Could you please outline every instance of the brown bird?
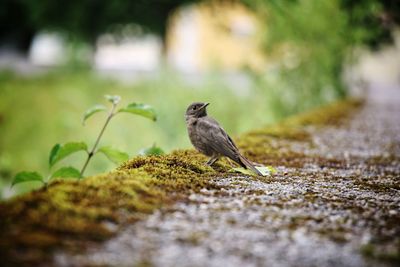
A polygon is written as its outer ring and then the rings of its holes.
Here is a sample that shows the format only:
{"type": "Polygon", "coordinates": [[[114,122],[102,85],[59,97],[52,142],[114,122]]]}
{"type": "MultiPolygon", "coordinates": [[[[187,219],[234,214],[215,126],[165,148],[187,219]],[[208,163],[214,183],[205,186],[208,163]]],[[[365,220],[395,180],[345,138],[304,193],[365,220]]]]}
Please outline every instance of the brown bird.
{"type": "Polygon", "coordinates": [[[247,158],[241,155],[237,147],[233,141],[225,131],[218,123],[217,121],[207,115],[206,108],[210,103],[206,103],[194,102],[187,108],[185,116],[189,137],[194,147],[200,152],[210,157],[206,164],[210,166],[216,162],[220,157],[225,156],[236,162],[241,166],[249,169],[259,175],[262,175],[247,158]]]}

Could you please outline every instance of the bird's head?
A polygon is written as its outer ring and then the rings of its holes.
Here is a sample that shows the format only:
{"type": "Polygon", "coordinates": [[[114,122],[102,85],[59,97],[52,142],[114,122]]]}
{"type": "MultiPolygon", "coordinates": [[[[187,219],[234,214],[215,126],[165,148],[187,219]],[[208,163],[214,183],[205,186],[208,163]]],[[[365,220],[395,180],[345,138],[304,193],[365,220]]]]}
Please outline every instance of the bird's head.
{"type": "Polygon", "coordinates": [[[209,104],[210,103],[208,103],[195,102],[190,105],[189,106],[186,111],[186,116],[189,117],[193,117],[197,118],[202,117],[207,115],[206,108],[209,104]]]}

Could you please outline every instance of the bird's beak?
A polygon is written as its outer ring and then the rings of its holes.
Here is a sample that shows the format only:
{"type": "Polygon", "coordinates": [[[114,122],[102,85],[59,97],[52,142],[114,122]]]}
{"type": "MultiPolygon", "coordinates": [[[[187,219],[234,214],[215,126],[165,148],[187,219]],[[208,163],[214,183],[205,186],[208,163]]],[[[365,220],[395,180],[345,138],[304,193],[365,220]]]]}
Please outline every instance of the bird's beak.
{"type": "Polygon", "coordinates": [[[210,103],[206,103],[202,106],[201,106],[200,110],[201,110],[207,107],[210,103]]]}

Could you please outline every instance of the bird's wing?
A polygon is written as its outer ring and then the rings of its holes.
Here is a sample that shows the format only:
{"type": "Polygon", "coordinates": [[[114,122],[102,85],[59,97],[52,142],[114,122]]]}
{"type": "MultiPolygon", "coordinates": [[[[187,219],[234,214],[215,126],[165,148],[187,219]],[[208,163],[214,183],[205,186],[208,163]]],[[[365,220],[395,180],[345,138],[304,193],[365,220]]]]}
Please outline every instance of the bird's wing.
{"type": "Polygon", "coordinates": [[[219,125],[214,119],[208,117],[201,120],[199,120],[197,129],[201,138],[214,150],[221,154],[230,158],[233,160],[238,161],[239,155],[238,149],[232,140],[223,129],[219,125]]]}

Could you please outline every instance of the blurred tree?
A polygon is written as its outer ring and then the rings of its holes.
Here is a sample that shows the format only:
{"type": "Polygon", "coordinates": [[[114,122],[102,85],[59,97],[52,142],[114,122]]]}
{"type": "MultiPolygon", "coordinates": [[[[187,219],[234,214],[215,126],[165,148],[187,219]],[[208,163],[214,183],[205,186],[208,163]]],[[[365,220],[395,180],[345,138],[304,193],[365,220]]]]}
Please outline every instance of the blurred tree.
{"type": "MultiPolygon", "coordinates": [[[[347,20],[349,29],[351,32],[347,37],[351,39],[356,44],[365,44],[373,48],[378,48],[380,44],[389,43],[393,40],[393,29],[400,24],[400,0],[340,0],[339,5],[343,12],[347,14],[347,20]]],[[[256,10],[261,6],[268,6],[273,13],[279,9],[282,11],[290,9],[290,4],[291,5],[296,4],[301,6],[305,4],[304,1],[294,0],[242,0],[243,3],[256,10]],[[289,6],[288,8],[285,8],[285,4],[289,6]]],[[[290,17],[288,17],[289,22],[290,24],[290,17]]]]}
{"type": "Polygon", "coordinates": [[[377,49],[380,44],[389,43],[393,41],[393,29],[400,24],[400,0],[341,0],[341,6],[349,15],[348,19],[349,25],[352,29],[352,33],[350,37],[352,38],[354,43],[362,43],[366,44],[372,48],[377,49]]]}
{"type": "Polygon", "coordinates": [[[274,101],[268,104],[276,106],[276,110],[284,110],[289,114],[347,95],[341,79],[344,64],[349,58],[353,45],[367,45],[375,49],[380,44],[390,41],[393,30],[400,22],[400,1],[396,0],[331,0],[327,1],[315,0],[241,0],[258,14],[262,24],[267,30],[260,33],[261,41],[264,50],[272,59],[277,58],[273,71],[278,77],[279,85],[274,81],[266,80],[260,76],[264,83],[270,85],[277,95],[274,101]]]}
{"type": "MultiPolygon", "coordinates": [[[[110,25],[135,23],[142,26],[145,30],[158,34],[165,40],[166,31],[168,18],[172,11],[183,4],[202,1],[200,0],[72,0],[67,1],[55,0],[42,0],[38,1],[26,0],[0,0],[0,42],[9,41],[16,43],[21,48],[25,49],[29,47],[29,43],[35,32],[48,29],[66,32],[72,37],[93,43],[99,34],[108,30],[110,25]]],[[[353,40],[358,43],[365,43],[375,48],[381,43],[391,41],[391,32],[394,26],[400,24],[400,1],[396,0],[340,0],[341,6],[349,16],[348,21],[354,29],[353,40]]],[[[296,0],[240,0],[251,7],[256,7],[261,3],[273,5],[279,4],[284,5],[302,1],[296,0]]]]}
{"type": "MultiPolygon", "coordinates": [[[[243,0],[255,11],[266,31],[259,31],[262,48],[269,57],[270,67],[266,70],[269,74],[261,73],[253,74],[260,88],[268,88],[275,96],[267,100],[269,105],[274,107],[273,109],[286,116],[345,96],[347,92],[341,78],[344,63],[354,42],[353,29],[349,22],[349,13],[341,5],[343,0],[331,0],[327,1],[315,0],[308,0],[304,1],[294,0],[243,0]]],[[[359,43],[365,39],[358,39],[359,43]]]]}
{"type": "Polygon", "coordinates": [[[49,29],[63,32],[74,38],[86,41],[93,44],[99,34],[108,31],[112,25],[121,24],[129,24],[134,23],[140,25],[144,30],[158,34],[165,40],[166,31],[168,18],[172,11],[184,4],[197,1],[195,0],[105,0],[70,0],[66,1],[54,0],[43,0],[39,1],[23,0],[2,0],[0,15],[0,34],[12,36],[18,34],[18,41],[23,37],[27,39],[32,36],[31,32],[49,29]]]}
{"type": "Polygon", "coordinates": [[[22,1],[16,0],[0,0],[0,44],[12,45],[21,50],[25,51],[29,48],[31,40],[33,37],[36,30],[34,26],[33,26],[29,17],[29,11],[26,5],[23,4],[22,1]]]}

